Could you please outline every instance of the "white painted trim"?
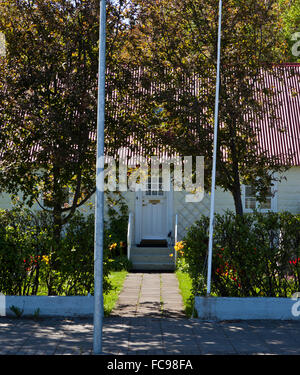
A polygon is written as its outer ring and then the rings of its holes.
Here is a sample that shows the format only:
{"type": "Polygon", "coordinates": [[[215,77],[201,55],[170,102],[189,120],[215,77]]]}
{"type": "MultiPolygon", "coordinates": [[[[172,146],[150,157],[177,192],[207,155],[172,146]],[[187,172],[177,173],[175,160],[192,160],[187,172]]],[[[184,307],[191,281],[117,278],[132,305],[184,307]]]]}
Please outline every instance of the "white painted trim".
{"type": "MultiPolygon", "coordinates": [[[[273,212],[277,212],[278,210],[278,184],[276,180],[273,184],[274,186],[271,187],[271,191],[273,195],[271,198],[271,209],[259,209],[257,206],[257,211],[262,213],[271,211],[273,212]]],[[[242,185],[242,201],[243,209],[245,213],[250,213],[254,211],[251,209],[246,209],[245,206],[245,197],[246,199],[245,192],[245,185],[242,185]]]]}
{"type": "Polygon", "coordinates": [[[142,222],[141,218],[142,220],[142,191],[139,190],[135,192],[135,235],[134,242],[135,244],[139,244],[141,241],[141,234],[142,230],[141,228],[142,222]]]}
{"type": "Polygon", "coordinates": [[[6,316],[16,316],[10,309],[11,305],[17,307],[23,312],[22,316],[34,316],[35,313],[41,316],[50,316],[48,317],[61,316],[74,317],[79,316],[84,317],[93,316],[94,308],[94,297],[90,295],[88,296],[5,296],[6,310],[6,316]]]}
{"type": "Polygon", "coordinates": [[[166,207],[167,213],[167,236],[169,232],[172,232],[172,235],[174,235],[173,230],[174,227],[173,222],[173,215],[174,197],[173,188],[173,184],[171,184],[170,191],[166,192],[167,198],[167,209],[166,207]]]}
{"type": "Polygon", "coordinates": [[[195,296],[195,307],[199,319],[204,320],[213,320],[217,321],[228,320],[254,320],[258,319],[295,320],[300,320],[299,302],[295,298],[259,297],[203,297],[195,296]]]}
{"type": "Polygon", "coordinates": [[[166,238],[159,236],[148,236],[150,235],[141,237],[142,240],[163,240],[166,238]]]}
{"type": "Polygon", "coordinates": [[[274,182],[274,185],[271,190],[272,194],[274,194],[274,195],[271,200],[271,205],[273,213],[274,212],[278,212],[278,181],[274,182]]]}
{"type": "Polygon", "coordinates": [[[129,215],[128,220],[127,237],[127,257],[129,261],[130,259],[130,255],[132,243],[132,236],[133,218],[134,216],[132,212],[130,212],[129,215]]]}

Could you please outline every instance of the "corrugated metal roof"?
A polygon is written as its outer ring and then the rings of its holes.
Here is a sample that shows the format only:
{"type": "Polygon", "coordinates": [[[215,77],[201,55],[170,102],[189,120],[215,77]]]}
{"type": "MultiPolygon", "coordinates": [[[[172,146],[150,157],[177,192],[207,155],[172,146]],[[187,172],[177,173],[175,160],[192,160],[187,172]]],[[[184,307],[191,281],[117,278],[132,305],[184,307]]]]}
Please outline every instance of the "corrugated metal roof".
{"type": "Polygon", "coordinates": [[[266,88],[274,88],[276,94],[272,100],[275,100],[275,115],[277,119],[276,126],[272,126],[271,122],[268,116],[258,122],[259,132],[259,144],[263,150],[267,151],[270,157],[278,157],[283,164],[289,163],[289,157],[291,160],[291,165],[300,166],[300,64],[284,64],[274,68],[277,74],[264,73],[264,83],[266,88]]]}
{"type": "MultiPolygon", "coordinates": [[[[258,145],[258,152],[264,152],[271,158],[275,158],[284,165],[289,165],[300,166],[300,63],[284,64],[274,66],[272,71],[261,71],[262,79],[261,83],[264,89],[268,89],[275,94],[263,96],[263,107],[265,116],[261,119],[252,117],[253,126],[257,129],[258,145]],[[272,107],[272,114],[276,119],[275,121],[271,120],[270,112],[272,107]]],[[[189,81],[189,92],[196,96],[206,93],[205,85],[199,84],[199,79],[192,77],[189,81]]],[[[172,149],[166,148],[163,152],[157,144],[157,140],[150,135],[150,139],[153,140],[153,154],[159,155],[163,159],[168,157],[168,155],[175,156],[176,152],[172,153],[172,149]]],[[[139,146],[141,151],[138,155],[130,150],[130,148],[123,148],[121,154],[124,157],[131,157],[137,161],[143,153],[142,141],[139,146]]],[[[143,70],[139,70],[137,75],[133,76],[138,80],[142,80],[143,70]]],[[[154,87],[149,88],[148,94],[156,91],[154,87]]],[[[226,159],[226,151],[223,149],[223,154],[226,159]]],[[[189,121],[196,121],[192,117],[189,121]]]]}
{"type": "MultiPolygon", "coordinates": [[[[276,127],[267,116],[261,120],[257,120],[255,126],[259,129],[258,134],[258,143],[262,150],[268,153],[269,157],[279,158],[281,164],[288,164],[296,166],[300,166],[300,64],[283,64],[274,66],[273,72],[262,72],[264,88],[268,88],[275,89],[275,94],[272,98],[272,108],[275,103],[276,127]]],[[[135,150],[139,149],[141,152],[134,152],[130,146],[134,137],[129,137],[126,142],[127,146],[125,145],[117,153],[124,158],[130,157],[138,162],[140,157],[144,154],[143,140],[134,140],[136,145],[135,150]]],[[[167,146],[158,145],[156,139],[150,134],[148,138],[153,154],[159,156],[162,160],[166,159],[170,156],[176,156],[176,152],[172,152],[171,148],[167,146]]],[[[205,92],[205,87],[202,86],[197,78],[193,77],[190,82],[193,87],[190,88],[194,95],[205,92]]],[[[144,93],[155,92],[155,88],[152,84],[148,90],[144,88],[141,82],[131,82],[133,89],[144,93]]],[[[127,110],[131,110],[134,105],[134,101],[129,98],[121,98],[125,102],[127,110]]],[[[143,70],[140,69],[132,75],[132,79],[137,80],[142,80],[143,70]]],[[[39,150],[38,144],[31,151],[31,157],[33,161],[39,150]]],[[[114,90],[109,93],[112,101],[116,94],[114,90]]],[[[95,141],[96,139],[95,133],[90,132],[90,138],[95,141]]],[[[268,101],[263,102],[267,111],[268,109],[268,101]]]]}

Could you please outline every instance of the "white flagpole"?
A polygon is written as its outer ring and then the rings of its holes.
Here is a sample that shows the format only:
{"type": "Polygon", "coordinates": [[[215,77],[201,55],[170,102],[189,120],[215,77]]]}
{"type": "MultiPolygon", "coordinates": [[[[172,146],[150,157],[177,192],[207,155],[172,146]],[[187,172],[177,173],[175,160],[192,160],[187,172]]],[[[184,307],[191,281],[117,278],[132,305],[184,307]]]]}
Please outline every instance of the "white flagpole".
{"type": "Polygon", "coordinates": [[[222,12],[222,0],[219,0],[219,15],[218,38],[217,66],[216,90],[215,103],[214,131],[214,137],[213,160],[211,191],[210,214],[209,235],[208,258],[207,286],[207,295],[209,296],[211,292],[211,281],[212,259],[213,241],[214,221],[215,199],[216,172],[217,143],[218,131],[218,124],[219,102],[220,76],[220,70],[221,48],[221,34],[222,12]]]}
{"type": "Polygon", "coordinates": [[[104,226],[104,133],[105,111],[105,72],[106,34],[106,0],[100,0],[100,16],[99,39],[99,58],[98,81],[97,125],[97,148],[96,171],[96,191],[95,214],[95,231],[94,254],[94,319],[93,350],[94,354],[102,354],[102,335],[104,308],[103,303],[103,248],[104,226]]]}

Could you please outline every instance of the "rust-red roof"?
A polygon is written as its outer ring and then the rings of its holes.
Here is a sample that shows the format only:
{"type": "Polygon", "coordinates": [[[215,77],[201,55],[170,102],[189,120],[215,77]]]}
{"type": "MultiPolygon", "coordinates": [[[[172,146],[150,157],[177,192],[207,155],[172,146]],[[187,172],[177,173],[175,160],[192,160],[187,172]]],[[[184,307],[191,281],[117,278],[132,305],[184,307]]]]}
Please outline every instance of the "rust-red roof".
{"type": "MultiPolygon", "coordinates": [[[[256,119],[253,125],[259,129],[257,133],[258,139],[258,146],[260,150],[266,152],[268,156],[276,158],[284,165],[300,166],[300,63],[294,63],[292,64],[281,64],[273,67],[273,69],[268,71],[260,71],[263,77],[262,82],[263,88],[268,89],[276,94],[267,96],[267,93],[264,98],[263,107],[267,110],[266,115],[262,120],[256,119]],[[271,120],[270,112],[267,108],[272,108],[276,121],[271,120]]],[[[200,94],[201,88],[201,84],[198,79],[192,80],[194,87],[190,88],[194,95],[200,94]]],[[[122,157],[131,156],[138,160],[139,156],[133,155],[129,148],[124,148],[121,153],[122,157]]],[[[152,144],[155,149],[155,154],[165,158],[168,153],[164,154],[157,145],[152,144]]],[[[141,79],[141,71],[135,79],[141,79]]]]}
{"type": "MultiPolygon", "coordinates": [[[[258,120],[257,123],[259,129],[258,136],[259,146],[268,153],[270,157],[278,157],[282,164],[289,164],[295,166],[300,166],[300,63],[282,64],[274,67],[273,72],[262,72],[264,79],[264,88],[275,88],[276,94],[272,99],[275,109],[275,114],[277,119],[276,126],[272,126],[268,116],[262,120],[258,120]]],[[[166,158],[170,153],[174,155],[171,150],[167,151],[168,149],[155,144],[151,144],[154,154],[166,158]]],[[[129,147],[125,146],[118,154],[124,157],[132,157],[137,160],[139,156],[132,152],[129,147]]],[[[39,148],[37,144],[31,151],[31,158],[35,160],[35,155],[39,148]]],[[[194,92],[198,92],[200,89],[199,81],[195,80],[193,84],[195,85],[194,92]]],[[[95,133],[90,132],[91,139],[96,140],[95,133]]],[[[136,74],[135,79],[141,79],[140,74],[136,74]]],[[[156,142],[150,135],[150,142],[152,138],[154,143],[156,142]]],[[[129,138],[127,144],[131,143],[129,138]]],[[[268,106],[267,100],[265,105],[268,106]]]]}
{"type": "Polygon", "coordinates": [[[276,101],[275,112],[277,120],[276,126],[271,126],[269,118],[266,118],[258,124],[261,130],[259,134],[259,143],[263,150],[268,151],[270,157],[279,157],[283,164],[287,164],[287,156],[291,157],[291,164],[295,166],[300,166],[300,64],[285,64],[274,67],[279,74],[264,73],[265,88],[275,88],[276,95],[271,99],[276,101]]]}

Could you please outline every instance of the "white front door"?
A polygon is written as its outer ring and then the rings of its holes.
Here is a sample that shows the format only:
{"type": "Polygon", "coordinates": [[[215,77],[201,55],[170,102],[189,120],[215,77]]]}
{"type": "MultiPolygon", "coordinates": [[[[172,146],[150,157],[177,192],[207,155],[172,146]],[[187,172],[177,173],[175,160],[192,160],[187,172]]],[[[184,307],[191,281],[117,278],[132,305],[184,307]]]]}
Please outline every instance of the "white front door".
{"type": "Polygon", "coordinates": [[[138,243],[142,240],[154,239],[153,240],[167,239],[170,227],[168,215],[169,209],[168,192],[164,192],[162,189],[162,182],[160,177],[149,177],[148,182],[147,191],[139,192],[137,193],[136,234],[136,242],[138,243]]]}

